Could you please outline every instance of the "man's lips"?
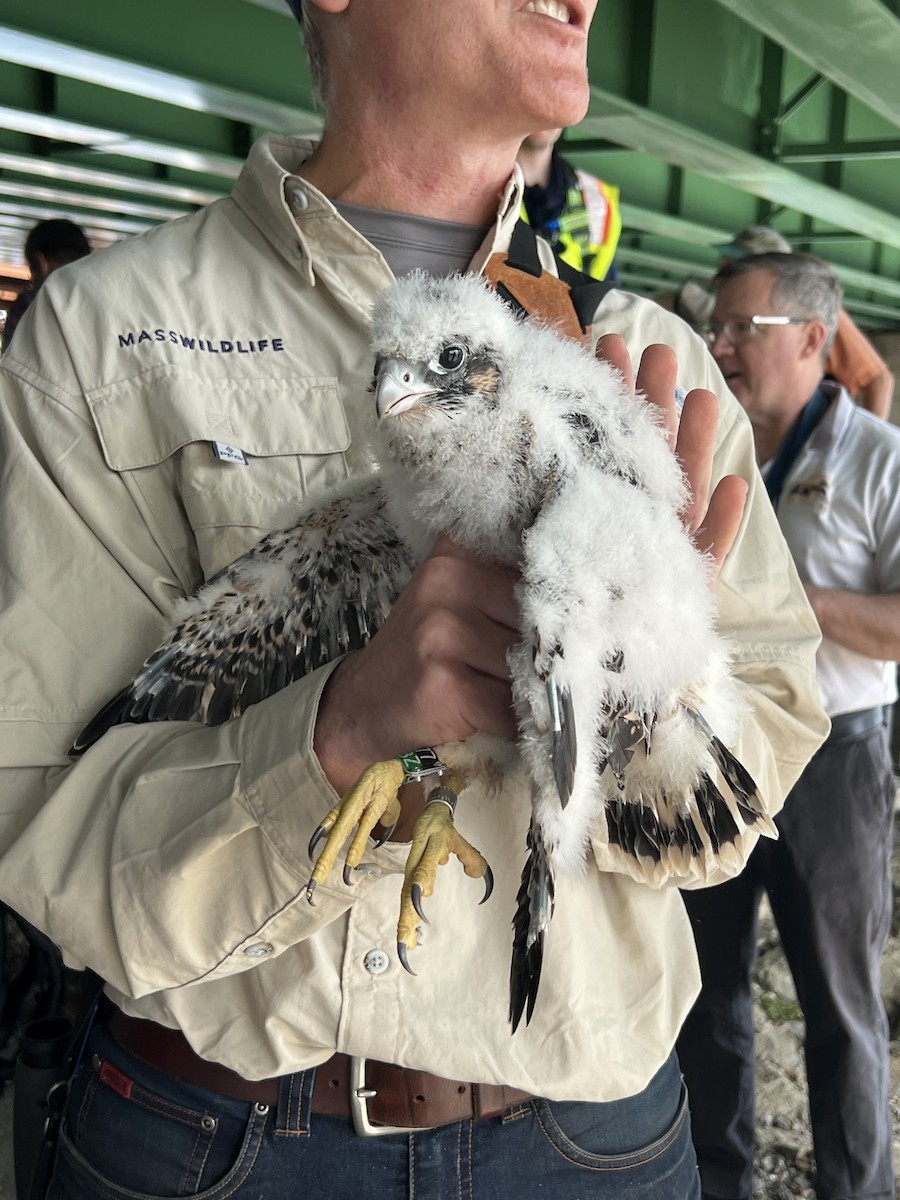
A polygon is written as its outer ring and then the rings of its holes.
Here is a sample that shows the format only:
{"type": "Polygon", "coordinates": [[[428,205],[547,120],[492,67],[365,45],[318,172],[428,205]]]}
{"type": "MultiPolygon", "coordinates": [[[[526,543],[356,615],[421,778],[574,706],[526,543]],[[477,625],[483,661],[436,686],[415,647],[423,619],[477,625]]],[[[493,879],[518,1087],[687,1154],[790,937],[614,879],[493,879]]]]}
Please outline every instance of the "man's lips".
{"type": "Polygon", "coordinates": [[[582,22],[581,14],[574,6],[568,5],[557,0],[529,0],[522,11],[547,16],[564,24],[579,27],[582,22]]]}

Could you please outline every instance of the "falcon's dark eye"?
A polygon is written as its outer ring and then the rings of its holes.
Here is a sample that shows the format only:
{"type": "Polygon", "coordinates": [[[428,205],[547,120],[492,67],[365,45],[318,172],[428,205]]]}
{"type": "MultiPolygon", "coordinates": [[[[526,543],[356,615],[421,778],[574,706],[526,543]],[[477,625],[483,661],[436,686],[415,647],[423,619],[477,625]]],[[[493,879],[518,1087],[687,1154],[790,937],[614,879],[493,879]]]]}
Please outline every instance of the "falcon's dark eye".
{"type": "Polygon", "coordinates": [[[459,344],[452,343],[443,347],[436,361],[431,364],[432,368],[442,373],[451,372],[459,369],[467,359],[467,352],[465,347],[459,344]]]}

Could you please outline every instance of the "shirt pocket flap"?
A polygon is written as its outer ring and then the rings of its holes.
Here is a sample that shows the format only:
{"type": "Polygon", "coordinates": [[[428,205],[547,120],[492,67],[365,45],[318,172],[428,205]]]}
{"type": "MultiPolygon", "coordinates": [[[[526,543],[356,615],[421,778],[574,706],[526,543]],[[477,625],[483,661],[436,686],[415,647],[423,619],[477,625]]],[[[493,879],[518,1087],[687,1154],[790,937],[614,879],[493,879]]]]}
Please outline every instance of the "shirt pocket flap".
{"type": "Polygon", "coordinates": [[[86,395],[108,467],[119,472],[157,465],[190,443],[216,441],[239,449],[252,458],[293,455],[326,455],[345,452],[350,444],[350,432],[335,377],[215,379],[182,370],[159,368],[86,395]]]}

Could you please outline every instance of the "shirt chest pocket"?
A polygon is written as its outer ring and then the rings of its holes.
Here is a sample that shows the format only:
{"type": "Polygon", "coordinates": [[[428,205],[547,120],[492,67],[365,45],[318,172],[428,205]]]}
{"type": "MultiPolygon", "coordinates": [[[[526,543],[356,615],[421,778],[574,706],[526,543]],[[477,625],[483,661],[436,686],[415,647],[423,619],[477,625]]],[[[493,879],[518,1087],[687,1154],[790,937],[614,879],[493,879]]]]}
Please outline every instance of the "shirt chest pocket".
{"type": "Polygon", "coordinates": [[[268,531],[292,523],[307,494],[346,479],[350,432],[336,378],[222,380],[160,369],[91,394],[88,399],[108,467],[122,475],[163,548],[191,589],[237,557],[268,531]]]}

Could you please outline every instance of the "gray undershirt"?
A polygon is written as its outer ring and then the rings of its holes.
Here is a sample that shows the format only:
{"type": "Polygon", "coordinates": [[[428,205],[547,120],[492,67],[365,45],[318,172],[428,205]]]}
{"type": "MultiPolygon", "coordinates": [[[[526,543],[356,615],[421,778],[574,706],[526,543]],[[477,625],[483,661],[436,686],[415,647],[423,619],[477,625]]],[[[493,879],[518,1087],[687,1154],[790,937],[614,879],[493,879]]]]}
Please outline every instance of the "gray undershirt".
{"type": "Polygon", "coordinates": [[[381,252],[395,276],[400,277],[419,268],[432,276],[441,277],[454,272],[465,272],[487,235],[489,228],[335,202],[335,207],[341,216],[381,252]]]}

